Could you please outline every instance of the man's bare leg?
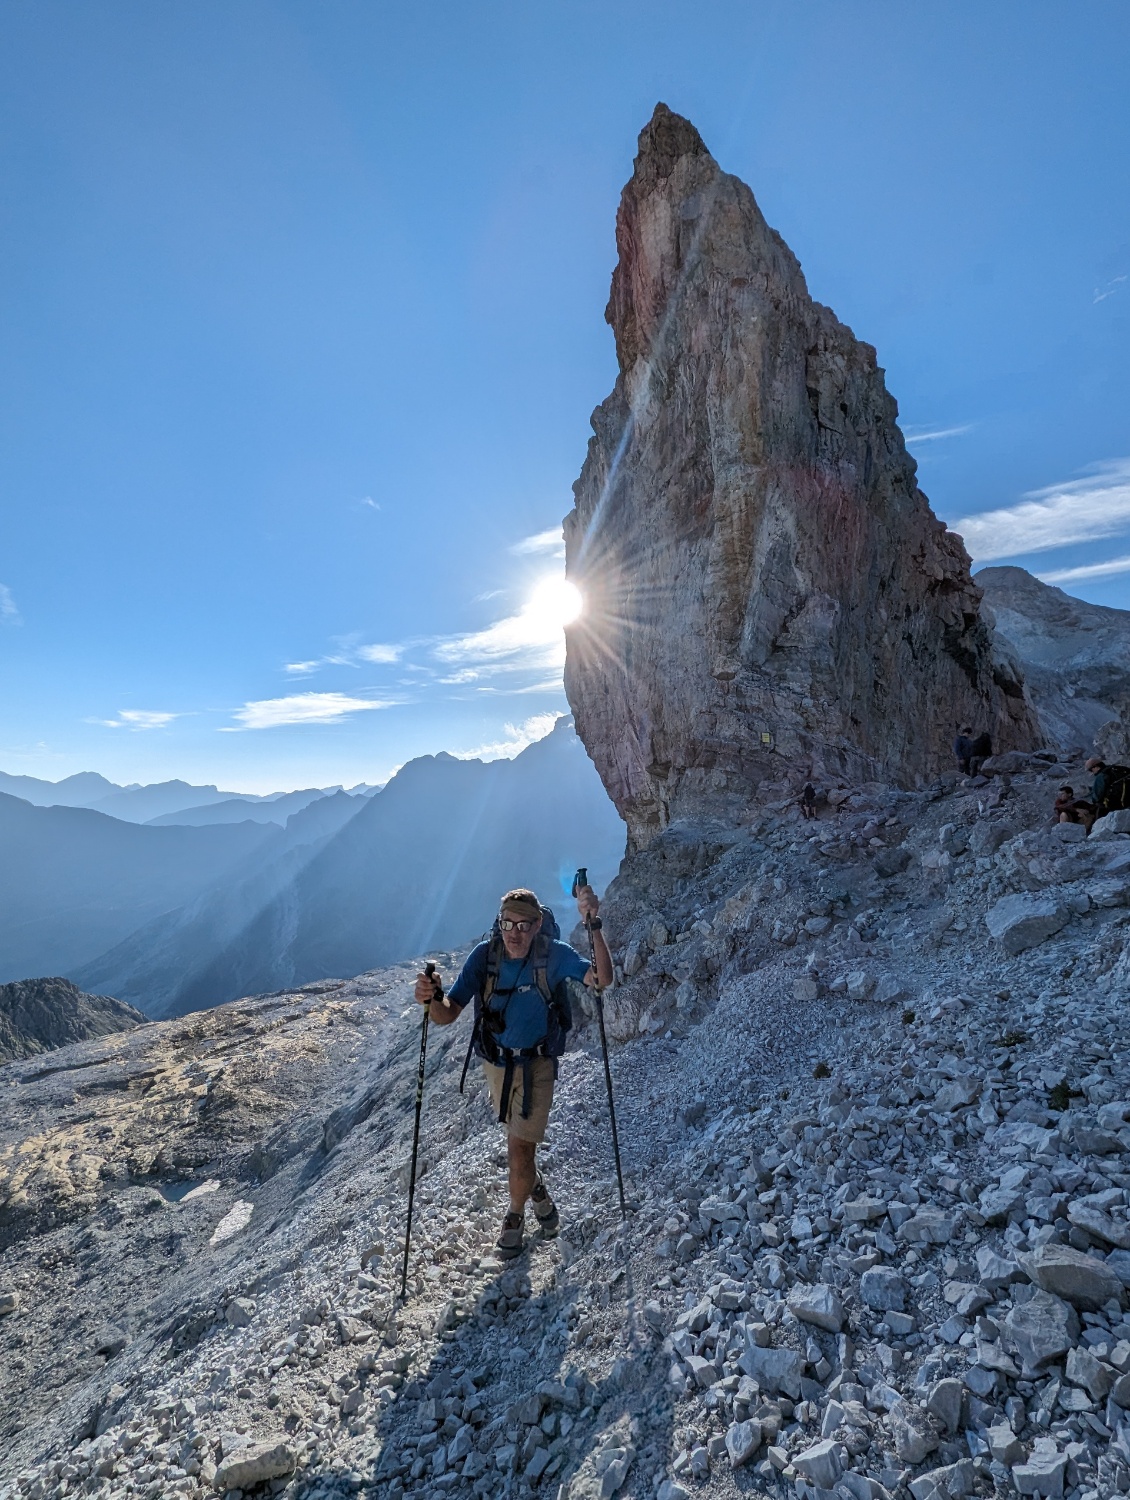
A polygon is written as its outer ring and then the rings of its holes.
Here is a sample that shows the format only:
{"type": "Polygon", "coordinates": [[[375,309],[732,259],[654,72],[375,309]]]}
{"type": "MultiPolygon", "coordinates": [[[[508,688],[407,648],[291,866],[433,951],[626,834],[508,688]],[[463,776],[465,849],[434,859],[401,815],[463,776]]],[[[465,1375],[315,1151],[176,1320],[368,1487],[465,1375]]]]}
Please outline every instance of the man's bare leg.
{"type": "Polygon", "coordinates": [[[533,1190],[536,1180],[536,1143],[522,1140],[509,1133],[508,1138],[508,1152],[510,1211],[520,1216],[524,1214],[525,1205],[533,1190]]]}

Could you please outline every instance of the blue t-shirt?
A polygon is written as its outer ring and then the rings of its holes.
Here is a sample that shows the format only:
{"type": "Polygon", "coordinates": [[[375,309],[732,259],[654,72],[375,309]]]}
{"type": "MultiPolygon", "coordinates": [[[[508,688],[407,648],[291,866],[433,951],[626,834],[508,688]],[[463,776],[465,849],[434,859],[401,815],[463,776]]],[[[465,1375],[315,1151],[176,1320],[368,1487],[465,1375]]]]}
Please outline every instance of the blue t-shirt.
{"type": "MultiPolygon", "coordinates": [[[[536,984],[533,948],[525,959],[503,958],[490,1003],[491,1011],[505,1013],[505,1027],[497,1039],[500,1045],[514,1051],[536,1046],[545,1036],[547,1028],[546,1004],[536,984]]],[[[463,1006],[481,997],[487,980],[489,941],[483,941],[472,951],[448,993],[452,1001],[463,1006]]],[[[546,960],[546,979],[552,995],[568,979],[583,980],[591,964],[568,944],[553,939],[546,960]]]]}

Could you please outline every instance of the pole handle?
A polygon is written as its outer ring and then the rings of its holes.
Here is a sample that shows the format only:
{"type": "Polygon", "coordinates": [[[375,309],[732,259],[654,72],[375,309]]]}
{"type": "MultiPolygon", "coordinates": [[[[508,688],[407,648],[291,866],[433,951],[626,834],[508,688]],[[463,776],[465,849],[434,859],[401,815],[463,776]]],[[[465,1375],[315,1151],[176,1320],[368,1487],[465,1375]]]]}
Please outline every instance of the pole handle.
{"type": "Polygon", "coordinates": [[[589,884],[587,872],[587,867],[579,867],[574,877],[571,890],[571,896],[575,899],[578,893],[578,891],[589,884]]]}
{"type": "Polygon", "coordinates": [[[431,961],[425,962],[424,971],[425,977],[431,979],[433,984],[433,998],[439,1000],[443,1001],[446,1006],[449,1003],[441,985],[435,977],[436,971],[436,964],[431,961]]]}

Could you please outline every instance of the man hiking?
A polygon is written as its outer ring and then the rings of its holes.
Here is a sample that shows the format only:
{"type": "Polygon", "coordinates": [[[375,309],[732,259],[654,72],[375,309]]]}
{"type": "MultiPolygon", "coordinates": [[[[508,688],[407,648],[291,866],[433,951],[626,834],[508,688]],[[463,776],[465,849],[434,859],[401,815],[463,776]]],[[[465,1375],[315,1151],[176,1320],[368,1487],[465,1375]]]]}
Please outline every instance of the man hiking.
{"type": "Polygon", "coordinates": [[[1093,775],[1091,800],[1095,807],[1097,817],[1102,817],[1111,812],[1130,807],[1130,768],[1106,763],[1101,757],[1092,757],[1086,761],[1086,770],[1093,775]]]}
{"type": "Polygon", "coordinates": [[[952,748],[961,774],[970,775],[970,763],[973,752],[974,740],[972,726],[966,726],[961,728],[954,740],[952,748]]]}
{"type": "Polygon", "coordinates": [[[556,937],[556,923],[531,890],[519,887],[504,894],[492,936],[475,947],[445,996],[440,974],[418,974],[414,997],[419,1004],[431,1003],[431,1022],[441,1026],[453,1023],[467,1004],[473,1002],[475,1017],[471,1046],[480,1058],[494,1111],[507,1130],[510,1205],[496,1244],[496,1255],[511,1260],[523,1251],[525,1204],[530,1198],[539,1227],[549,1237],[560,1227],[557,1210],[536,1166],[536,1149],[545,1136],[560,1054],[572,1019],[567,990],[570,981],[607,988],[613,981],[612,960],[599,923],[599,900],[587,884],[576,891],[577,910],[591,931],[597,973],[577,951],[556,937]]]}

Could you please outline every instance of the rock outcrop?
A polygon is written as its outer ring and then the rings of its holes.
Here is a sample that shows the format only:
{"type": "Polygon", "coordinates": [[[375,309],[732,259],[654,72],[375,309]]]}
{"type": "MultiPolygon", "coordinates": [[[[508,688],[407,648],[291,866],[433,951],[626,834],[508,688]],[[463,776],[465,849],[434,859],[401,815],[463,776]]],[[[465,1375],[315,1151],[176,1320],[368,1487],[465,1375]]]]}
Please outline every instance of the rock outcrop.
{"type": "Polygon", "coordinates": [[[84,993],[66,978],[50,977],[24,980],[0,986],[0,1062],[22,1059],[74,1043],[129,1030],[146,1021],[146,1017],[130,1005],[113,998],[84,993]]]}
{"type": "Polygon", "coordinates": [[[913,784],[948,765],[954,729],[967,720],[990,730],[999,746],[1030,745],[1036,732],[1019,683],[994,658],[963,543],[936,519],[919,488],[874,351],[810,297],[799,265],[740,180],[721,171],[691,124],[660,104],[644,131],[616,221],[619,255],[606,317],[614,329],[620,372],[613,392],[592,416],[594,434],[565,527],[568,571],[586,594],[586,615],[570,632],[565,684],[580,733],[639,848],[676,817],[710,815],[738,821],[760,783],[791,773],[913,784]]]}
{"type": "Polygon", "coordinates": [[[1123,761],[1130,752],[1130,611],[1090,604],[1040,581],[1020,567],[1002,566],[979,570],[975,582],[984,592],[982,615],[994,629],[999,655],[1011,657],[1014,671],[1023,675],[1027,697],[1039,720],[1042,741],[1061,749],[1096,746],[1109,759],[1123,761]]]}

